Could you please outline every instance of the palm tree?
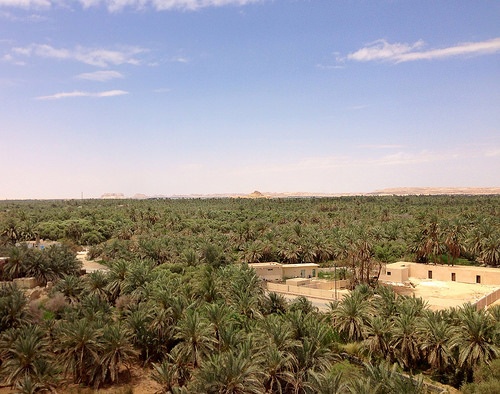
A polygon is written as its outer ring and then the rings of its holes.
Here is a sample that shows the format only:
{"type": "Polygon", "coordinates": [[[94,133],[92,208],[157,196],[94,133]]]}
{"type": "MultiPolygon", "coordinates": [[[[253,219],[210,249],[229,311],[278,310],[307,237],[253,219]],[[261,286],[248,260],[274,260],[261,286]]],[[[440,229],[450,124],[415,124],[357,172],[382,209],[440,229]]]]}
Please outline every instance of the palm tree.
{"type": "Polygon", "coordinates": [[[443,373],[446,368],[450,366],[453,358],[452,352],[448,342],[453,335],[455,330],[441,315],[431,311],[427,311],[419,327],[420,339],[421,337],[420,347],[430,366],[440,374],[443,373]]]}
{"type": "Polygon", "coordinates": [[[101,366],[102,373],[101,378],[101,382],[109,381],[113,383],[118,382],[119,373],[120,367],[125,366],[129,372],[130,370],[130,366],[137,357],[139,352],[133,347],[130,340],[131,334],[130,330],[129,330],[119,323],[115,323],[104,328],[101,342],[102,346],[102,349],[99,354],[99,362],[101,366]]]}
{"type": "Polygon", "coordinates": [[[276,315],[270,315],[259,321],[254,332],[259,338],[258,342],[261,343],[261,349],[263,352],[266,348],[275,346],[279,351],[288,352],[292,352],[300,345],[300,341],[295,338],[292,325],[288,320],[276,315]]]}
{"type": "Polygon", "coordinates": [[[57,282],[54,288],[65,296],[66,300],[73,304],[77,303],[81,296],[84,289],[84,285],[83,280],[79,277],[71,275],[65,275],[62,279],[57,282]]]}
{"type": "MultiPolygon", "coordinates": [[[[390,367],[384,362],[375,365],[368,363],[364,364],[364,372],[363,376],[360,380],[372,387],[372,393],[380,394],[391,393],[398,393],[421,394],[428,391],[424,391],[422,378],[416,378],[411,375],[407,376],[397,371],[397,363],[390,367]]],[[[357,386],[353,385],[350,392],[357,393],[357,386]]],[[[366,385],[362,384],[359,391],[364,392],[366,385]]]]}
{"type": "Polygon", "coordinates": [[[223,327],[228,325],[232,319],[231,315],[232,309],[225,304],[221,303],[213,303],[211,304],[207,304],[204,306],[203,313],[208,320],[211,324],[214,331],[216,341],[220,349],[221,344],[220,339],[220,332],[223,327]]]}
{"type": "Polygon", "coordinates": [[[300,310],[305,315],[309,314],[310,313],[318,312],[318,308],[314,306],[312,302],[304,296],[298,296],[290,302],[289,306],[289,310],[291,311],[295,311],[300,310]]]}
{"type": "Polygon", "coordinates": [[[201,273],[201,277],[199,281],[198,290],[199,293],[202,298],[209,303],[221,298],[220,290],[217,281],[217,274],[213,267],[209,265],[205,265],[201,273]]]}
{"type": "Polygon", "coordinates": [[[275,292],[271,292],[267,294],[265,301],[265,309],[267,314],[283,314],[287,312],[288,306],[288,302],[285,297],[281,294],[275,292]]]}
{"type": "Polygon", "coordinates": [[[451,223],[449,223],[445,231],[445,238],[444,242],[452,259],[450,264],[453,266],[457,258],[460,257],[461,253],[464,248],[462,244],[463,230],[463,224],[458,220],[456,220],[451,223]]]}
{"type": "Polygon", "coordinates": [[[24,260],[27,250],[26,244],[24,244],[20,247],[12,247],[9,251],[9,258],[5,264],[3,268],[4,274],[9,279],[14,279],[25,275],[26,267],[23,260],[24,260]]]}
{"type": "Polygon", "coordinates": [[[403,314],[396,316],[393,321],[392,339],[390,343],[391,349],[396,358],[401,364],[403,367],[411,369],[415,366],[420,357],[420,338],[416,330],[416,315],[403,313],[403,314]]]}
{"type": "Polygon", "coordinates": [[[372,300],[374,308],[377,312],[377,315],[382,317],[385,319],[389,319],[393,317],[396,313],[398,304],[397,301],[396,294],[392,288],[393,287],[379,285],[376,289],[374,296],[372,300]]]}
{"type": "Polygon", "coordinates": [[[192,309],[188,309],[184,317],[178,322],[177,332],[174,337],[176,340],[181,341],[174,347],[173,351],[176,356],[176,361],[180,364],[185,364],[194,369],[198,368],[203,360],[210,352],[214,350],[215,344],[215,339],[213,331],[209,321],[199,315],[199,313],[192,309]]]}
{"type": "Polygon", "coordinates": [[[485,239],[483,249],[481,255],[483,262],[488,265],[495,266],[500,265],[500,234],[497,233],[485,239]]]}
{"type": "Polygon", "coordinates": [[[131,295],[133,300],[140,301],[148,298],[148,284],[154,281],[155,277],[154,264],[152,261],[137,261],[135,262],[129,263],[128,271],[120,285],[120,289],[121,293],[131,295]]]}
{"type": "Polygon", "coordinates": [[[162,350],[162,344],[158,343],[156,334],[161,332],[159,325],[155,325],[155,318],[154,309],[149,305],[141,302],[135,309],[129,312],[126,318],[126,323],[131,332],[131,340],[135,347],[139,349],[141,361],[148,361],[152,358],[156,358],[157,352],[162,350]]]}
{"type": "Polygon", "coordinates": [[[348,388],[345,383],[342,382],[342,374],[331,369],[329,370],[317,372],[313,371],[309,372],[309,378],[308,385],[314,393],[323,394],[339,394],[346,393],[348,388]]]}
{"type": "Polygon", "coordinates": [[[210,356],[201,366],[194,376],[194,381],[193,385],[196,392],[202,392],[212,394],[260,394],[265,391],[261,382],[262,378],[258,365],[246,356],[245,352],[233,351],[223,353],[210,356]]]}
{"type": "Polygon", "coordinates": [[[473,367],[483,363],[489,363],[491,360],[500,356],[500,349],[499,345],[496,341],[498,329],[494,321],[488,313],[484,310],[476,310],[474,306],[470,304],[465,304],[459,312],[460,326],[455,332],[450,341],[450,347],[458,350],[458,366],[466,371],[470,377],[470,375],[473,367]]]}
{"type": "Polygon", "coordinates": [[[260,360],[259,364],[263,375],[263,384],[266,392],[271,393],[277,392],[281,394],[288,383],[293,381],[293,372],[296,360],[293,354],[286,351],[279,350],[277,346],[273,344],[266,346],[259,355],[260,360]]]}
{"type": "Polygon", "coordinates": [[[107,286],[107,290],[109,291],[111,301],[114,301],[121,295],[124,284],[125,279],[128,273],[128,269],[129,263],[123,259],[119,259],[121,260],[116,260],[111,264],[109,274],[109,282],[107,286]]]}
{"type": "Polygon", "coordinates": [[[86,275],[84,280],[86,288],[90,295],[94,295],[104,300],[107,300],[109,294],[107,289],[108,281],[108,275],[101,271],[95,271],[86,275]]]}
{"type": "Polygon", "coordinates": [[[13,218],[9,218],[0,231],[0,239],[5,240],[4,242],[7,244],[15,245],[18,241],[20,237],[20,231],[18,223],[13,218]]]}
{"type": "Polygon", "coordinates": [[[336,328],[346,341],[356,341],[362,339],[365,334],[364,328],[371,314],[371,309],[368,303],[360,292],[354,291],[344,297],[332,314],[334,326],[336,328]]]}
{"type": "Polygon", "coordinates": [[[0,286],[0,332],[8,329],[12,327],[16,327],[27,321],[28,315],[26,308],[28,301],[23,291],[17,288],[16,284],[9,284],[5,286],[0,286]]]}
{"type": "Polygon", "coordinates": [[[75,383],[93,384],[96,380],[95,371],[99,366],[100,362],[99,355],[102,350],[102,331],[86,319],[82,319],[71,322],[65,322],[61,324],[57,341],[57,346],[60,360],[65,372],[71,374],[75,383]]]}
{"type": "Polygon", "coordinates": [[[26,377],[34,378],[41,373],[38,368],[40,360],[51,359],[51,354],[48,350],[48,343],[41,329],[36,326],[26,326],[8,334],[2,338],[2,342],[6,345],[9,341],[11,345],[7,348],[2,347],[2,351],[4,360],[1,366],[2,373],[5,377],[6,383],[12,386],[16,384],[26,377]]]}
{"type": "Polygon", "coordinates": [[[366,338],[364,341],[364,345],[367,349],[370,355],[382,358],[384,359],[388,357],[389,353],[389,345],[391,338],[391,321],[384,317],[376,315],[370,318],[367,325],[365,327],[365,331],[364,335],[366,338]]]}
{"type": "MultiPolygon", "coordinates": [[[[169,394],[173,392],[174,388],[178,387],[179,376],[178,369],[175,363],[168,358],[160,363],[152,363],[153,371],[151,376],[154,381],[161,385],[161,389],[158,394],[169,394]]],[[[169,355],[166,356],[169,357],[169,355]]]]}

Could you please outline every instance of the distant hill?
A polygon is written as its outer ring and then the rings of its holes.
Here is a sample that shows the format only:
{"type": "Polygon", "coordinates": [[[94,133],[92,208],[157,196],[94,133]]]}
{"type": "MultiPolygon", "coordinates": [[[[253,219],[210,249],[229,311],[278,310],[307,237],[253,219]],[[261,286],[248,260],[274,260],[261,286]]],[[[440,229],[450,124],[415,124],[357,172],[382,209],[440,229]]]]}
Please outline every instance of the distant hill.
{"type": "Polygon", "coordinates": [[[366,194],[371,195],[493,195],[500,194],[500,187],[477,188],[471,187],[458,188],[448,187],[408,187],[404,188],[390,188],[378,190],[366,194]]]}
{"type": "Polygon", "coordinates": [[[124,199],[126,198],[124,194],[122,193],[105,193],[99,198],[104,199],[124,199]]]}
{"type": "Polygon", "coordinates": [[[148,196],[144,194],[136,194],[130,197],[125,197],[123,193],[105,193],[99,198],[106,199],[122,199],[127,198],[136,199],[159,198],[292,198],[325,197],[333,197],[363,195],[367,196],[412,195],[500,195],[500,187],[488,187],[484,188],[466,187],[461,188],[445,187],[403,187],[399,188],[387,188],[365,193],[325,193],[303,192],[263,192],[257,191],[247,194],[230,193],[212,194],[166,195],[160,195],[148,196]]]}

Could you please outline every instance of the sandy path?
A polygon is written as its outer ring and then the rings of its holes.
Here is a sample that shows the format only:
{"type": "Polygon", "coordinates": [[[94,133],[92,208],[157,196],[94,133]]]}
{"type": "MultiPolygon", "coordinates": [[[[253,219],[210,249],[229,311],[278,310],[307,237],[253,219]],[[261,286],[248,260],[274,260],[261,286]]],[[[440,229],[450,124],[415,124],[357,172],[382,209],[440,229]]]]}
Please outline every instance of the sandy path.
{"type": "Polygon", "coordinates": [[[105,266],[87,258],[88,254],[88,253],[89,252],[86,250],[78,252],[76,257],[82,264],[82,268],[85,269],[87,273],[88,273],[101,270],[102,271],[107,271],[110,269],[109,268],[105,266]]]}

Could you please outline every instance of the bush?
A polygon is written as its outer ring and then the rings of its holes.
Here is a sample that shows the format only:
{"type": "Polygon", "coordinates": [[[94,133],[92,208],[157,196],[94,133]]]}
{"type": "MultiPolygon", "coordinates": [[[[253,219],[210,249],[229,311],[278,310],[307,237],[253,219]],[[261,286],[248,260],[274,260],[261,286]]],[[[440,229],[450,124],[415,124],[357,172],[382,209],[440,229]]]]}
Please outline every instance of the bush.
{"type": "Polygon", "coordinates": [[[485,364],[478,367],[474,370],[474,382],[465,384],[461,387],[461,391],[465,394],[481,394],[485,393],[494,394],[500,394],[500,358],[492,361],[489,365],[485,364]]]}

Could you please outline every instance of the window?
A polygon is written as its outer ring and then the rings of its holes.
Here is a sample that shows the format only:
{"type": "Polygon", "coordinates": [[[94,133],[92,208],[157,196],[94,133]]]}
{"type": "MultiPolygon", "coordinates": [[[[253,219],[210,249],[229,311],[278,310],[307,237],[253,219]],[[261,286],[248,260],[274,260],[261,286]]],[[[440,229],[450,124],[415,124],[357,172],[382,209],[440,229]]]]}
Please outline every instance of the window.
{"type": "Polygon", "coordinates": [[[451,273],[451,281],[456,281],[456,273],[451,273]]]}
{"type": "Polygon", "coordinates": [[[387,271],[387,276],[391,276],[391,271],[387,271]]]}
{"type": "Polygon", "coordinates": [[[476,275],[476,283],[479,284],[481,283],[481,276],[480,275],[476,275]]]}
{"type": "Polygon", "coordinates": [[[428,272],[428,279],[432,279],[432,272],[430,269],[428,272]]]}
{"type": "Polygon", "coordinates": [[[305,278],[305,271],[306,270],[302,269],[300,275],[302,278],[305,278]]]}
{"type": "Polygon", "coordinates": [[[316,271],[314,268],[312,271],[312,276],[315,277],[316,275],[316,271]]]}

